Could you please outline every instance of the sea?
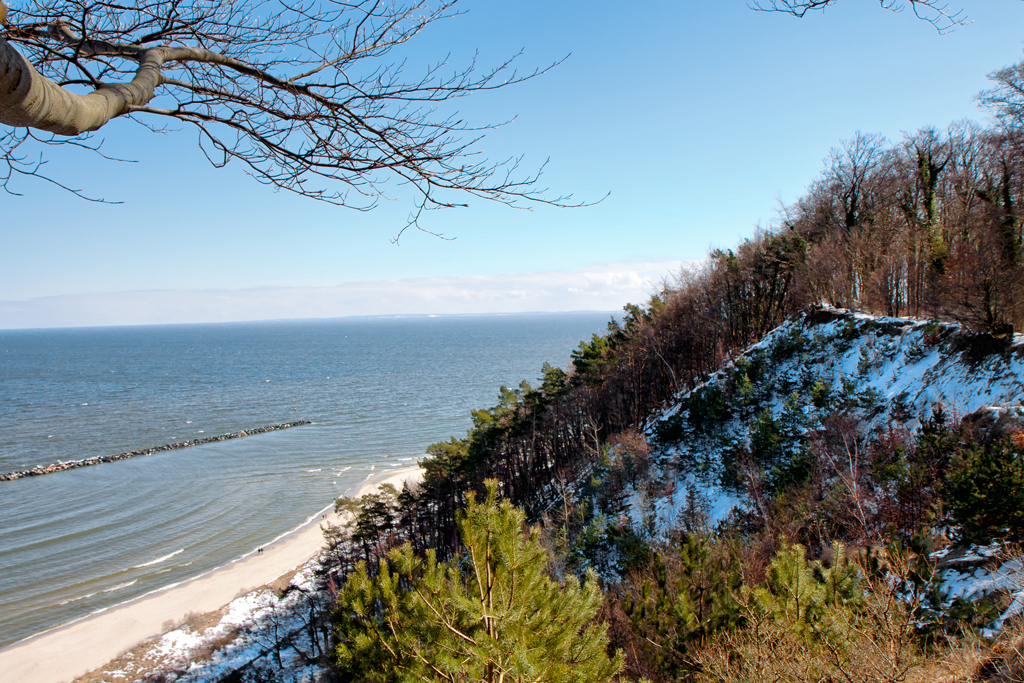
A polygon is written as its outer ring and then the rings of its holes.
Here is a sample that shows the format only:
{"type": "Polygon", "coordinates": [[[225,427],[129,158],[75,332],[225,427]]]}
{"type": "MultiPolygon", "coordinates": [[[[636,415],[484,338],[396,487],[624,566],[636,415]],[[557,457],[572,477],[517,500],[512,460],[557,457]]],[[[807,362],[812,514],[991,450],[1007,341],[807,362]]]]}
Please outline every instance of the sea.
{"type": "Polygon", "coordinates": [[[303,420],[313,424],[0,483],[0,647],[218,568],[300,527],[382,470],[411,466],[424,456],[429,444],[464,435],[471,424],[470,410],[496,405],[500,387],[538,381],[543,363],[565,368],[579,342],[605,330],[609,313],[578,313],[374,318],[210,324],[0,331],[0,473],[303,420]]]}

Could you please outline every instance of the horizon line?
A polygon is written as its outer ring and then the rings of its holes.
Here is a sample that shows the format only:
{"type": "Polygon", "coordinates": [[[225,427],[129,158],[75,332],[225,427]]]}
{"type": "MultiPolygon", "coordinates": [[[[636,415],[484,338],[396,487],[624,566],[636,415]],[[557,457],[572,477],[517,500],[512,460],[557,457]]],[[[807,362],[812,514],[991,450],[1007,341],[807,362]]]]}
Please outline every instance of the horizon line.
{"type": "Polygon", "coordinates": [[[578,309],[553,311],[505,311],[483,312],[366,314],[342,316],[295,318],[275,318],[227,321],[151,323],[120,324],[6,328],[0,328],[0,334],[8,332],[59,331],[88,330],[118,328],[210,326],[245,325],[263,323],[287,324],[292,323],[373,320],[419,318],[417,319],[446,318],[540,316],[599,314],[614,316],[622,310],[578,309]]]}

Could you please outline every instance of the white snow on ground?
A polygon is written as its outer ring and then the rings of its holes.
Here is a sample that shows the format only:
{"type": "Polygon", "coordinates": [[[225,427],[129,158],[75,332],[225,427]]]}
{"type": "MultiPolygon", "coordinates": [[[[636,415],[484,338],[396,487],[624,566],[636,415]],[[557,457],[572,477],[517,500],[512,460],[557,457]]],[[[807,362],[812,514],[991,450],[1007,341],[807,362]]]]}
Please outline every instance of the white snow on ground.
{"type": "MultiPolygon", "coordinates": [[[[945,597],[945,605],[949,606],[955,599],[974,600],[995,592],[1005,592],[1010,598],[1010,605],[991,625],[990,629],[984,629],[983,634],[990,636],[999,631],[1004,621],[1024,611],[1024,563],[1020,556],[1006,558],[1006,548],[997,542],[987,546],[971,546],[963,556],[956,560],[961,569],[951,567],[941,571],[942,587],[945,597]]],[[[931,554],[932,560],[941,560],[952,550],[948,548],[931,554]]]]}
{"type": "MultiPolygon", "coordinates": [[[[825,311],[838,319],[818,324],[810,323],[806,314],[782,325],[692,391],[680,395],[680,402],[668,406],[649,424],[648,437],[655,435],[658,425],[674,418],[686,422],[685,400],[708,386],[726,390],[737,366],[763,358],[768,368],[758,387],[772,390],[745,415],[735,415],[719,427],[715,438],[697,438],[691,429],[678,445],[666,445],[651,458],[665,466],[677,454],[695,453],[710,462],[720,462],[723,451],[749,442],[754,413],[768,408],[777,420],[795,391],[798,395],[798,412],[803,418],[802,431],[822,427],[822,421],[835,411],[835,401],[844,400],[860,404],[858,409],[869,430],[882,430],[895,418],[914,430],[940,406],[953,421],[986,406],[1007,406],[1024,402],[1024,337],[1017,336],[1008,351],[988,356],[973,364],[959,348],[968,331],[957,323],[938,323],[909,318],[884,317],[834,309],[825,311]],[[830,386],[832,402],[824,409],[813,405],[804,379],[810,377],[830,386]]],[[[739,501],[717,486],[704,488],[711,501],[715,519],[720,519],[739,501]]],[[[661,510],[677,510],[686,487],[677,485],[671,501],[656,500],[660,533],[670,526],[672,514],[661,514],[661,510]]],[[[643,516],[630,512],[631,519],[638,520],[643,516]]]]}
{"type": "Polygon", "coordinates": [[[168,658],[180,659],[200,646],[204,641],[203,635],[186,628],[180,628],[163,635],[155,648],[163,657],[168,658]]]}
{"type": "MultiPolygon", "coordinates": [[[[281,598],[272,589],[263,589],[240,596],[230,603],[218,624],[198,633],[186,625],[162,635],[152,649],[163,665],[165,680],[183,683],[211,683],[243,667],[260,668],[273,674],[273,680],[283,683],[313,683],[322,679],[322,671],[305,657],[313,651],[306,628],[308,609],[307,597],[315,587],[314,574],[318,562],[312,561],[301,568],[291,580],[289,589],[281,598]],[[237,634],[233,641],[210,655],[210,644],[221,645],[229,634],[237,634]],[[286,642],[280,647],[280,667],[274,654],[274,642],[280,640],[286,642]]],[[[123,671],[106,672],[112,678],[136,679],[123,671]]]]}
{"type": "MultiPolygon", "coordinates": [[[[670,478],[676,483],[665,496],[654,500],[631,488],[627,489],[626,516],[638,530],[654,516],[655,531],[644,536],[666,537],[686,504],[687,482],[698,481],[688,474],[673,471],[682,457],[702,459],[706,463],[721,463],[724,452],[739,445],[749,445],[755,414],[769,408],[774,419],[781,419],[794,392],[798,393],[796,413],[802,421],[800,432],[817,429],[843,399],[858,413],[869,431],[880,431],[895,420],[915,430],[940,407],[953,422],[984,407],[1010,407],[1024,403],[1024,336],[1018,334],[1004,352],[972,356],[967,351],[970,333],[958,324],[879,316],[831,309],[823,313],[834,320],[815,324],[805,314],[779,327],[692,391],[679,395],[679,401],[665,407],[648,425],[647,435],[655,444],[659,427],[675,422],[683,427],[677,443],[660,444],[650,455],[655,468],[647,477],[648,482],[670,478]],[[756,362],[760,355],[768,367],[756,388],[764,393],[745,414],[738,410],[709,437],[687,426],[686,400],[707,387],[729,391],[733,376],[747,363],[756,362]],[[823,409],[813,405],[807,386],[808,377],[831,387],[831,403],[823,409]]],[[[997,567],[1001,546],[976,548],[941,574],[948,603],[956,598],[971,599],[996,591],[1007,591],[1013,602],[992,626],[997,631],[1006,618],[1024,612],[1024,574],[1019,557],[997,567]]],[[[712,523],[725,517],[735,507],[746,504],[741,497],[701,477],[700,489],[710,504],[707,511],[712,523]]]]}
{"type": "Polygon", "coordinates": [[[217,681],[223,676],[249,663],[257,661],[276,671],[274,680],[284,683],[311,683],[320,679],[321,672],[319,667],[307,661],[307,655],[313,651],[306,632],[304,599],[314,587],[315,561],[304,566],[291,580],[291,585],[302,590],[292,590],[280,598],[272,591],[266,590],[248,594],[233,601],[217,628],[223,633],[233,628],[242,630],[240,636],[227,647],[216,652],[210,660],[192,666],[187,674],[178,680],[193,683],[217,681]],[[273,657],[274,641],[289,633],[288,643],[281,648],[281,667],[273,657]]]}
{"type": "Polygon", "coordinates": [[[741,501],[738,496],[715,484],[702,483],[698,478],[689,476],[675,479],[674,491],[670,495],[659,498],[654,502],[657,528],[661,530],[675,527],[686,508],[690,485],[705,497],[707,505],[705,512],[708,517],[708,522],[711,526],[724,519],[741,501]]]}

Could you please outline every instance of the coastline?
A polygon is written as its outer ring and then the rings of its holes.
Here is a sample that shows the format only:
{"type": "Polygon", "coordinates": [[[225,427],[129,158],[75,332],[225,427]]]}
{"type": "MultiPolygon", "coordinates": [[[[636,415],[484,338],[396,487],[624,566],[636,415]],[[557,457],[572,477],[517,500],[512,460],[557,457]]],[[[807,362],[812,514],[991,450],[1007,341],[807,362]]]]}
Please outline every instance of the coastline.
{"type": "MultiPolygon", "coordinates": [[[[298,528],[272,541],[259,553],[251,552],[225,565],[183,582],[159,589],[151,593],[35,635],[0,650],[0,671],[21,683],[65,683],[100,667],[148,638],[160,635],[166,622],[179,620],[191,612],[209,612],[222,608],[239,595],[271,582],[314,558],[323,546],[321,523],[327,514],[327,521],[336,524],[342,520],[335,513],[322,511],[298,528]]],[[[414,483],[422,479],[422,470],[415,466],[381,471],[370,476],[356,489],[355,497],[371,492],[387,482],[400,486],[404,482],[414,483]]]]}

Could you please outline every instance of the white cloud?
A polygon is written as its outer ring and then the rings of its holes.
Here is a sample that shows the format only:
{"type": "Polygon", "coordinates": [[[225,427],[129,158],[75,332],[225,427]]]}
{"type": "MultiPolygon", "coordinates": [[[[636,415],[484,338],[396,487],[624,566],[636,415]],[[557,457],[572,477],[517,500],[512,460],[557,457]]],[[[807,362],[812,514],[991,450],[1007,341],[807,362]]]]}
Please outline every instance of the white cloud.
{"type": "Polygon", "coordinates": [[[470,314],[585,310],[616,311],[627,303],[643,303],[660,287],[662,280],[678,273],[687,261],[600,264],[578,271],[553,271],[489,276],[449,276],[345,283],[336,286],[264,288],[239,290],[165,290],[78,294],[0,302],[0,329],[214,322],[406,314],[470,314]]]}

